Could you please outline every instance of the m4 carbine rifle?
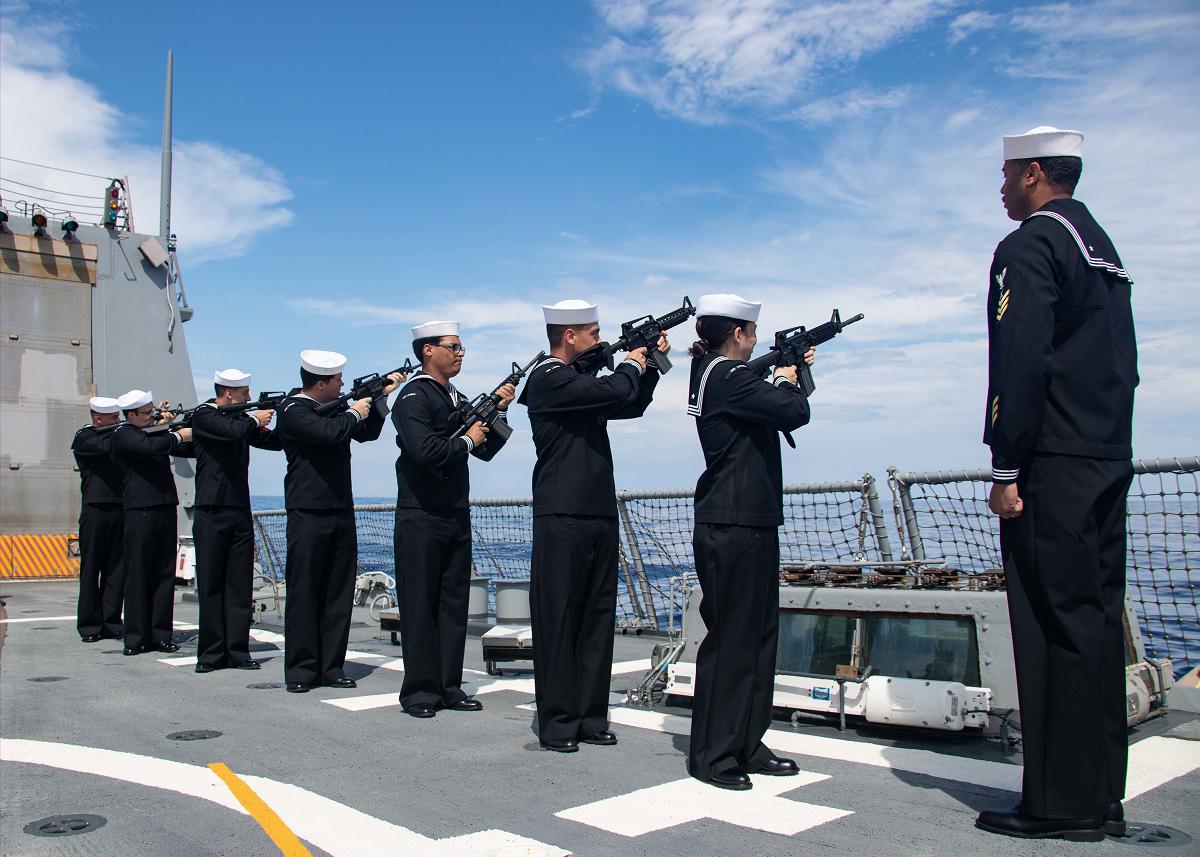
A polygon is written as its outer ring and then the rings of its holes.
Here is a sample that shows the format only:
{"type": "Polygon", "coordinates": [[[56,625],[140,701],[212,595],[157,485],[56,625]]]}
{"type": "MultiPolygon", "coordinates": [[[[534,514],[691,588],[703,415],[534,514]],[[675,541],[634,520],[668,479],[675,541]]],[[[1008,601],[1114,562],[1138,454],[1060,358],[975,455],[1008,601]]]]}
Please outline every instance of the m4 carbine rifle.
{"type": "Polygon", "coordinates": [[[646,348],[647,363],[663,374],[669,371],[672,365],[667,353],[658,351],[658,339],[662,333],[682,323],[695,314],[696,310],[689,298],[685,296],[681,307],[658,318],[649,315],[622,323],[622,337],[613,343],[601,342],[579,354],[571,361],[571,365],[582,374],[593,374],[606,367],[611,371],[614,367],[613,355],[617,352],[646,348]]]}
{"type": "Polygon", "coordinates": [[[262,392],[258,399],[241,403],[219,406],[218,410],[223,413],[241,413],[256,410],[276,410],[283,400],[298,393],[301,389],[297,387],[288,392],[262,392]]]}
{"type": "Polygon", "coordinates": [[[834,309],[830,321],[811,329],[801,326],[776,332],[774,343],[766,354],[748,362],[747,368],[760,377],[776,366],[796,366],[799,384],[806,395],[810,395],[816,388],[810,369],[804,361],[804,355],[809,349],[831,340],[847,326],[863,319],[865,315],[859,314],[843,322],[838,309],[834,309]]]}
{"type": "Polygon", "coordinates": [[[453,438],[460,437],[474,425],[480,423],[506,441],[512,435],[512,430],[505,421],[499,419],[502,412],[498,407],[500,400],[498,389],[509,384],[516,386],[531,369],[547,357],[544,351],[536,356],[523,367],[513,361],[512,372],[490,393],[480,394],[470,404],[459,409],[458,415],[462,422],[461,426],[450,436],[453,438]]]}
{"type": "Polygon", "coordinates": [[[385,388],[389,382],[388,375],[398,372],[407,377],[417,368],[412,363],[411,359],[407,359],[401,367],[383,374],[373,373],[354,379],[350,390],[337,398],[321,405],[316,408],[316,413],[323,415],[335,410],[347,408],[348,402],[363,399],[370,399],[372,403],[382,395],[385,388]]]}

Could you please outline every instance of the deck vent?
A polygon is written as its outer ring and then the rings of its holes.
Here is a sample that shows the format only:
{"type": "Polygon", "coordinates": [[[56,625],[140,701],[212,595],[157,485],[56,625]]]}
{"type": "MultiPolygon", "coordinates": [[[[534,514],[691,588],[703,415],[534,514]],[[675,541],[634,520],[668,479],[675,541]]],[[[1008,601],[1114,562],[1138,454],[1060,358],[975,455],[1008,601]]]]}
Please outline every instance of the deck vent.
{"type": "Polygon", "coordinates": [[[1176,847],[1186,845],[1191,842],[1191,837],[1184,832],[1173,828],[1157,824],[1138,822],[1126,822],[1126,834],[1122,837],[1108,837],[1113,841],[1127,845],[1163,847],[1176,847]]]}
{"type": "Polygon", "coordinates": [[[224,733],[214,730],[186,730],[168,734],[166,737],[171,740],[182,741],[190,741],[203,740],[219,737],[224,733]]]}
{"type": "Polygon", "coordinates": [[[100,815],[78,814],[52,816],[28,823],[23,829],[25,833],[42,837],[56,837],[69,836],[91,832],[105,825],[108,821],[100,815]]]}
{"type": "Polygon", "coordinates": [[[63,676],[52,676],[44,676],[32,677],[27,680],[40,683],[47,682],[55,682],[65,680],[69,677],[63,676]]]}

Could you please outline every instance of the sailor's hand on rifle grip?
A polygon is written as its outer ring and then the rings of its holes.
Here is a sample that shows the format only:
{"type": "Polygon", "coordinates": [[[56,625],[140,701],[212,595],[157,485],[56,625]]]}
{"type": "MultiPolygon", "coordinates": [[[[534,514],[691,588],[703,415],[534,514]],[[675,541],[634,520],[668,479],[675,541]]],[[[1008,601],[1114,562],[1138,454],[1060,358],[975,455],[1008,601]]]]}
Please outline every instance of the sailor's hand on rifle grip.
{"type": "Polygon", "coordinates": [[[509,405],[514,399],[516,395],[515,385],[511,384],[504,384],[496,390],[496,394],[499,399],[496,406],[500,411],[506,411],[509,405]]]}
{"type": "Polygon", "coordinates": [[[262,409],[255,412],[254,416],[261,428],[264,427],[271,422],[275,412],[271,409],[262,409]]]}
{"type": "Polygon", "coordinates": [[[644,347],[633,349],[628,352],[628,356],[624,359],[628,361],[636,363],[639,367],[640,371],[644,372],[647,365],[647,351],[644,347]]]}
{"type": "Polygon", "coordinates": [[[465,432],[465,436],[469,438],[475,447],[479,447],[487,441],[488,428],[481,422],[476,422],[465,432]]]}
{"type": "Polygon", "coordinates": [[[774,371],[773,379],[777,379],[782,378],[794,384],[798,384],[797,371],[797,367],[793,366],[777,366],[774,371]]]}
{"type": "Polygon", "coordinates": [[[348,409],[355,411],[360,417],[365,418],[368,416],[372,402],[369,398],[365,398],[351,402],[348,409]]]}
{"type": "Polygon", "coordinates": [[[384,395],[389,394],[403,384],[407,377],[404,373],[398,371],[390,373],[387,377],[389,382],[384,388],[384,395]]]}

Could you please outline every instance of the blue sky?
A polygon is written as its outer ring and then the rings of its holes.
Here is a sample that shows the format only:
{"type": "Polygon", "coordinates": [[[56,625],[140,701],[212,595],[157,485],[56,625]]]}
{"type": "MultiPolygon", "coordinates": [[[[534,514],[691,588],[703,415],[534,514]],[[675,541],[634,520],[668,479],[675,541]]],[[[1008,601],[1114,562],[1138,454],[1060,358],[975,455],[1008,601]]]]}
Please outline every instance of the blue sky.
{"type": "MultiPolygon", "coordinates": [[[[597,300],[610,334],[623,319],[673,308],[684,294],[731,290],[764,302],[763,330],[824,320],[834,306],[868,316],[819,355],[813,424],[799,433],[800,451],[785,455],[788,481],[848,479],[870,470],[983,467],[984,295],[991,250],[1012,227],[999,204],[1000,135],[1048,123],[1085,131],[1085,174],[1078,193],[1108,229],[1134,277],[1142,368],[1134,452],[1144,457],[1195,454],[1199,394],[1195,272],[1200,267],[1199,10],[1193,3],[1094,2],[995,4],[946,0],[846,0],[817,5],[773,0],[590,3],[248,4],[0,4],[0,155],[132,178],[136,219],[143,232],[155,225],[164,51],[176,51],[175,229],[194,318],[186,327],[194,372],[202,382],[225,365],[255,372],[257,388],[288,388],[302,347],[332,348],[350,355],[350,375],[394,367],[408,352],[408,326],[432,318],[460,318],[469,352],[460,388],[473,395],[543,347],[539,304],[573,296],[597,300]]],[[[613,428],[619,487],[691,487],[703,464],[685,404],[686,358],[680,352],[647,419],[613,428]]],[[[472,469],[478,496],[527,496],[533,453],[526,429],[495,462],[472,469]]],[[[356,490],[362,496],[393,493],[391,427],[380,442],[355,449],[356,490]]],[[[252,467],[256,493],[280,493],[282,457],[263,454],[252,467]]],[[[4,174],[36,183],[63,179],[5,163],[4,174]]]]}

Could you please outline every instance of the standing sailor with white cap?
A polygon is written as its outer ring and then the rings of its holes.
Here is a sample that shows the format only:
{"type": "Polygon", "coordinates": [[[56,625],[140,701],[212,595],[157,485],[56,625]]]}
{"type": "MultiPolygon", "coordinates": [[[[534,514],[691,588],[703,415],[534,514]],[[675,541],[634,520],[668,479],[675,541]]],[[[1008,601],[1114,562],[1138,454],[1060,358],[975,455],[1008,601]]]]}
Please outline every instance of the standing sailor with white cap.
{"type": "Polygon", "coordinates": [[[196,673],[207,673],[221,668],[258,669],[260,664],[249,657],[249,634],[252,616],[252,589],[254,544],[248,473],[251,447],[276,451],[282,450],[282,440],[268,425],[275,414],[273,410],[226,412],[220,408],[250,402],[251,375],[232,368],[218,371],[213,376],[215,397],[201,404],[192,415],[193,438],[197,456],[193,533],[196,549],[197,594],[199,599],[199,628],[196,673]]]}
{"type": "MultiPolygon", "coordinates": [[[[706,464],[695,491],[694,557],[702,594],[700,609],[707,631],[697,653],[696,682],[688,760],[690,776],[724,789],[751,789],[750,773],[795,776],[799,770],[793,760],[776,757],[761,741],[771,722],[777,648],[779,567],[779,528],[783,523],[783,482],[779,434],[807,425],[811,416],[808,401],[797,381],[796,366],[777,367],[769,384],[745,367],[757,342],[756,327],[761,305],[734,294],[707,294],[698,299],[696,327],[699,339],[689,351],[692,357],[688,413],[694,417],[706,464]]],[[[809,365],[815,357],[812,349],[804,357],[809,365]]]]}
{"type": "Polygon", "coordinates": [[[120,421],[120,407],[116,398],[92,397],[89,401],[91,422],[76,433],[71,446],[81,481],[81,509],[78,532],[80,559],[80,585],[77,610],[77,629],[84,643],[94,643],[103,638],[115,639],[123,636],[122,613],[125,579],[122,557],[123,523],[121,470],[111,456],[112,433],[120,421]]]}
{"type": "Polygon", "coordinates": [[[989,384],[983,441],[991,447],[993,485],[988,505],[998,516],[1014,645],[1024,753],[1023,799],[1015,810],[981,812],[977,827],[1016,837],[1099,841],[1107,833],[1122,833],[1127,754],[1123,623],[1126,571],[1126,494],[1132,478],[1132,422],[1137,356],[1131,305],[1131,281],[1109,237],[1073,193],[1082,169],[1082,133],[1042,126],[1004,140],[1002,200],[1010,218],[1022,224],[997,246],[988,279],[989,384]]]}
{"type": "MultiPolygon", "coordinates": [[[[491,461],[507,440],[499,433],[490,436],[484,424],[478,422],[460,436],[451,436],[461,424],[454,418],[469,401],[449,380],[460,373],[465,350],[457,321],[431,321],[411,328],[413,352],[423,367],[396,402],[391,412],[400,454],[396,462],[398,490],[394,542],[405,677],[399,697],[405,711],[416,718],[434,717],[438,709],[475,712],[483,706],[461,689],[472,559],[468,456],[491,461]]],[[[516,393],[511,384],[497,390],[502,417],[516,393]]]]}
{"type": "Polygon", "coordinates": [[[174,414],[166,413],[156,415],[151,392],[134,389],[117,399],[126,420],[113,431],[112,453],[124,476],[122,497],[124,513],[123,560],[126,575],[123,654],[129,656],[152,650],[170,653],[180,648],[173,641],[174,569],[178,537],[177,511],[178,495],[169,456],[194,458],[190,428],[149,434],[144,430],[153,424],[169,423],[174,414]]]}
{"type": "MultiPolygon", "coordinates": [[[[533,531],[530,597],[533,635],[537,652],[535,683],[539,739],[544,748],[560,752],[576,752],[579,742],[602,745],[617,744],[608,719],[617,580],[618,530],[612,455],[607,430],[608,421],[640,417],[650,404],[660,373],[647,367],[646,348],[633,349],[611,375],[600,377],[577,371],[570,361],[600,341],[598,307],[583,300],[566,300],[543,308],[551,356],[531,370],[520,400],[528,409],[537,457],[533,477],[533,531]]],[[[662,353],[670,349],[664,334],[657,345],[662,353]]]]}
{"type": "Polygon", "coordinates": [[[365,442],[379,438],[387,409],[386,396],[404,382],[400,372],[392,373],[380,400],[359,399],[350,403],[346,410],[318,413],[319,405],[339,398],[346,357],[334,351],[306,350],[300,353],[301,392],[284,399],[278,414],[278,429],[286,456],[285,505],[288,513],[287,530],[285,629],[285,679],[287,692],[302,693],[317,685],[351,689],[357,684],[343,674],[351,616],[354,582],[357,569],[357,538],[353,504],[350,441],[365,442]]]}

